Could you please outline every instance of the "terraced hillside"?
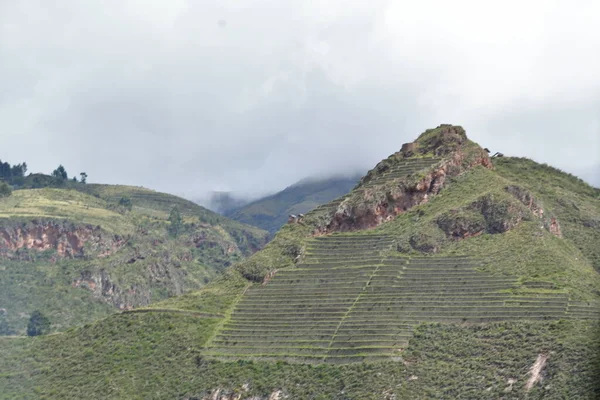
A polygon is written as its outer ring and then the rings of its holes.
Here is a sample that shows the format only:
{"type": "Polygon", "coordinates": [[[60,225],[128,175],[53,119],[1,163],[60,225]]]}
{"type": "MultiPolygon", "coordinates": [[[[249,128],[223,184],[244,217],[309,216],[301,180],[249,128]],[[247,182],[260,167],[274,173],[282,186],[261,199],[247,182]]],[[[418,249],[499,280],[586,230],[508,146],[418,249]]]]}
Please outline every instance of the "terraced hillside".
{"type": "Polygon", "coordinates": [[[296,268],[283,270],[262,285],[249,289],[233,311],[230,319],[212,343],[206,354],[224,359],[233,358],[270,358],[298,361],[343,363],[370,360],[380,360],[400,355],[408,345],[413,327],[422,322],[477,323],[518,320],[584,319],[600,319],[600,309],[581,302],[569,302],[568,295],[560,291],[522,291],[516,296],[509,291],[521,285],[515,276],[481,272],[476,269],[486,261],[465,256],[443,257],[404,256],[395,254],[393,237],[378,235],[339,236],[316,238],[308,244],[305,259],[296,268]]]}
{"type": "Polygon", "coordinates": [[[424,158],[407,159],[386,168],[381,168],[378,174],[373,176],[367,176],[359,182],[358,188],[366,188],[387,183],[396,180],[405,178],[417,172],[437,164],[440,160],[439,158],[431,157],[422,157],[424,158]]]}
{"type": "Polygon", "coordinates": [[[170,398],[211,400],[250,399],[374,399],[596,399],[600,394],[600,276],[597,267],[596,221],[600,220],[600,191],[559,171],[519,159],[490,159],[482,148],[467,139],[463,128],[445,125],[424,132],[416,141],[381,162],[348,195],[306,214],[302,220],[286,224],[264,249],[226,270],[222,276],[201,289],[149,305],[148,310],[118,314],[63,333],[30,340],[9,337],[0,340],[0,398],[170,398]],[[390,170],[407,163],[417,163],[409,176],[390,176],[390,170]],[[420,159],[431,159],[429,167],[418,165],[420,159]]]}

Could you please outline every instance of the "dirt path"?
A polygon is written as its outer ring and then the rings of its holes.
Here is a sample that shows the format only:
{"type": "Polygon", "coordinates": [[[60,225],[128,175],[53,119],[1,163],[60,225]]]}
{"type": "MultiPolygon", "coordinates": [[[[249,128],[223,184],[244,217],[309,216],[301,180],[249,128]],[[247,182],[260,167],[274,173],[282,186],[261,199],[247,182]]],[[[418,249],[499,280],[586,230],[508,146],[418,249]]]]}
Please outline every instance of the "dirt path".
{"type": "Polygon", "coordinates": [[[541,381],[542,377],[541,378],[541,373],[545,365],[548,358],[548,355],[543,354],[539,354],[535,362],[531,368],[529,373],[530,377],[525,387],[526,391],[529,391],[537,382],[541,381]]]}

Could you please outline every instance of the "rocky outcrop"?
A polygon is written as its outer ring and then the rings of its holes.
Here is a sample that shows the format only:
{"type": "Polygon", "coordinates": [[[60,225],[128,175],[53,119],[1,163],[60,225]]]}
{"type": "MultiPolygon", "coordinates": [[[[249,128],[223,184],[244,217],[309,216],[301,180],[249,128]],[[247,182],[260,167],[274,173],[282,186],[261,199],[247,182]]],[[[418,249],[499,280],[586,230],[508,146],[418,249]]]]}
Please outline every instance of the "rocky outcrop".
{"type": "MultiPolygon", "coordinates": [[[[467,139],[464,129],[458,126],[440,125],[438,128],[424,132],[415,142],[404,144],[401,150],[381,162],[362,179],[360,184],[333,210],[315,225],[313,235],[369,229],[391,220],[415,206],[428,202],[430,197],[438,194],[450,179],[478,166],[493,168],[488,152],[467,139]],[[409,161],[433,156],[433,160],[440,158],[439,162],[407,177],[396,176],[388,171],[394,171],[394,166],[409,161]]],[[[448,213],[437,219],[437,227],[448,237],[454,239],[462,239],[486,233],[503,233],[516,227],[522,220],[541,219],[545,228],[555,236],[562,236],[560,225],[557,219],[549,214],[528,191],[512,184],[504,189],[513,197],[490,194],[483,196],[468,207],[448,213]]],[[[410,239],[410,246],[428,252],[436,252],[435,240],[429,237],[423,238],[419,237],[410,239]]],[[[434,239],[438,239],[439,233],[432,229],[434,239]]]]}
{"type": "Polygon", "coordinates": [[[190,237],[190,240],[186,241],[186,245],[190,247],[194,247],[198,249],[220,249],[223,255],[228,255],[233,253],[237,251],[240,252],[242,251],[232,242],[224,240],[214,235],[210,235],[205,232],[200,232],[195,234],[190,237]]]}
{"type": "Polygon", "coordinates": [[[150,293],[146,290],[139,290],[135,285],[126,290],[122,290],[111,279],[109,273],[103,269],[93,273],[89,271],[82,272],[80,278],[73,281],[72,286],[87,289],[93,292],[94,296],[102,299],[112,304],[122,310],[129,310],[134,308],[134,306],[142,306],[150,304],[150,293]]]}
{"type": "Polygon", "coordinates": [[[208,394],[201,396],[190,396],[184,398],[187,400],[283,400],[289,398],[280,390],[275,390],[267,396],[256,396],[248,395],[249,385],[245,384],[239,390],[232,390],[220,388],[214,389],[208,394]]]}
{"type": "Polygon", "coordinates": [[[562,237],[562,233],[559,222],[556,217],[545,211],[543,207],[533,196],[528,190],[515,185],[510,185],[505,188],[505,190],[516,198],[530,210],[533,214],[535,216],[541,220],[544,228],[557,237],[562,237]]]}
{"type": "Polygon", "coordinates": [[[561,237],[560,225],[555,217],[549,215],[535,199],[530,192],[518,186],[510,185],[504,189],[513,197],[500,194],[488,194],[481,197],[467,207],[450,211],[437,218],[436,224],[450,239],[464,239],[485,233],[494,234],[507,232],[513,229],[523,221],[529,221],[540,218],[543,227],[556,236],[561,237]]]}
{"type": "Polygon", "coordinates": [[[461,127],[447,124],[442,124],[436,128],[425,132],[417,139],[419,146],[419,151],[422,153],[433,153],[434,155],[439,157],[454,153],[460,150],[462,146],[466,144],[468,140],[465,130],[461,127]]]}
{"type": "Polygon", "coordinates": [[[24,249],[38,251],[54,250],[56,256],[72,258],[87,255],[103,257],[113,254],[126,243],[126,239],[120,236],[108,234],[98,226],[86,225],[79,225],[63,222],[41,222],[36,221],[16,226],[6,226],[0,227],[0,257],[11,258],[19,258],[18,250],[24,249]]]}
{"type": "Polygon", "coordinates": [[[438,218],[436,222],[440,229],[451,239],[463,239],[480,235],[486,231],[486,220],[482,214],[469,210],[452,210],[449,212],[444,214],[438,218]]]}
{"type": "Polygon", "coordinates": [[[469,209],[481,213],[485,221],[487,233],[494,234],[506,232],[513,229],[522,221],[531,219],[531,214],[528,209],[518,202],[514,201],[514,199],[499,197],[492,194],[488,194],[480,198],[469,206],[469,209]]]}
{"type": "Polygon", "coordinates": [[[401,151],[402,155],[406,157],[410,157],[415,154],[416,151],[418,147],[418,144],[414,142],[410,142],[412,143],[404,143],[402,146],[401,151]]]}
{"type": "Polygon", "coordinates": [[[79,287],[91,291],[96,298],[103,300],[122,310],[127,310],[148,305],[152,300],[153,289],[164,289],[171,297],[183,294],[186,289],[186,271],[180,267],[182,262],[191,261],[191,256],[188,252],[176,256],[167,251],[159,255],[153,255],[150,260],[145,261],[147,257],[139,255],[128,258],[128,261],[120,260],[112,260],[109,266],[114,266],[125,263],[142,263],[143,266],[137,279],[138,283],[125,286],[111,278],[111,273],[104,268],[97,270],[88,270],[81,272],[79,277],[72,282],[72,287],[79,287]]]}
{"type": "MultiPolygon", "coordinates": [[[[454,153],[443,159],[436,165],[432,167],[423,175],[417,178],[407,179],[399,178],[383,185],[354,192],[340,204],[333,214],[329,223],[325,226],[319,227],[313,233],[317,235],[340,231],[352,231],[372,228],[390,220],[413,207],[427,202],[431,196],[438,194],[450,178],[457,176],[476,166],[492,167],[488,154],[482,149],[471,149],[469,156],[459,147],[454,153]]],[[[462,136],[451,130],[440,139],[455,144],[452,140],[462,143],[462,136]]],[[[435,139],[433,143],[439,143],[435,139]]]]}

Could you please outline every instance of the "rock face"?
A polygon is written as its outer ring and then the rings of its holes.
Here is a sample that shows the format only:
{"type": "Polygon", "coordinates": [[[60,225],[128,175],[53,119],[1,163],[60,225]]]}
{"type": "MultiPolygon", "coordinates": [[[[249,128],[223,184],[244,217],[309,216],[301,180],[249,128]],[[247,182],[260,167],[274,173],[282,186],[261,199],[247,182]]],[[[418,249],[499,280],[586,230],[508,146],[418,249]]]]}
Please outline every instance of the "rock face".
{"type": "Polygon", "coordinates": [[[558,237],[562,237],[562,233],[559,222],[555,216],[551,215],[547,212],[545,212],[543,206],[534,198],[530,192],[523,188],[514,185],[510,185],[505,188],[507,192],[511,194],[515,197],[522,203],[532,212],[534,216],[539,218],[542,222],[545,229],[546,229],[551,233],[558,237]]]}
{"type": "MultiPolygon", "coordinates": [[[[415,206],[428,202],[430,197],[438,194],[450,179],[478,166],[493,168],[488,152],[467,139],[464,129],[458,126],[442,125],[437,128],[425,132],[414,143],[405,143],[401,150],[380,163],[363,178],[357,188],[338,205],[325,220],[314,229],[313,235],[369,229],[391,220],[415,206]],[[399,176],[392,173],[397,165],[405,165],[434,156],[429,160],[440,160],[434,164],[408,176],[399,176]]],[[[512,229],[524,220],[540,219],[547,230],[559,237],[562,235],[559,223],[555,217],[549,215],[528,191],[516,186],[506,186],[505,191],[512,196],[498,195],[484,195],[468,207],[450,212],[437,219],[436,224],[428,235],[410,238],[409,243],[410,247],[426,252],[437,252],[437,244],[445,236],[451,239],[462,239],[486,233],[502,233],[512,229]]]]}
{"type": "MultiPolygon", "coordinates": [[[[443,127],[437,134],[424,138],[424,143],[418,145],[418,151],[443,157],[438,164],[431,167],[422,176],[409,179],[399,178],[379,186],[368,188],[362,191],[356,191],[343,201],[333,214],[329,223],[315,231],[316,235],[340,231],[352,231],[372,228],[393,219],[398,215],[415,206],[427,202],[430,196],[438,194],[445,185],[449,178],[455,177],[476,166],[493,167],[488,155],[482,148],[469,148],[468,153],[461,147],[467,140],[461,127],[443,127]]],[[[403,160],[405,154],[401,151],[389,157],[403,160]]],[[[365,181],[372,179],[368,174],[365,181]]],[[[376,170],[382,169],[379,165],[376,170]]]]}
{"type": "Polygon", "coordinates": [[[78,278],[73,280],[72,287],[79,287],[91,291],[95,297],[113,305],[122,310],[129,310],[137,307],[146,306],[153,301],[153,290],[164,290],[173,296],[182,295],[187,288],[186,283],[187,272],[180,267],[182,262],[190,261],[192,256],[188,253],[176,255],[166,251],[161,254],[154,254],[147,257],[139,255],[128,258],[124,255],[111,260],[107,267],[126,264],[142,265],[135,284],[125,284],[113,275],[107,268],[94,269],[81,271],[78,278]]]}
{"type": "Polygon", "coordinates": [[[24,249],[39,251],[55,250],[56,256],[73,258],[91,254],[100,257],[104,257],[114,253],[125,244],[126,240],[120,236],[107,234],[101,228],[88,225],[76,225],[68,223],[54,222],[31,222],[20,226],[6,227],[0,227],[0,257],[15,259],[20,258],[19,250],[24,249]]]}
{"type": "MultiPolygon", "coordinates": [[[[445,124],[443,124],[433,130],[427,131],[421,135],[417,141],[422,152],[431,152],[436,156],[444,156],[460,150],[461,146],[467,143],[468,139],[465,131],[462,127],[445,124]]],[[[481,149],[481,151],[486,153],[485,150],[481,149]]]]}
{"type": "Polygon", "coordinates": [[[413,155],[417,149],[418,145],[418,144],[413,142],[411,143],[405,143],[402,145],[401,152],[405,157],[409,157],[413,155]]]}
{"type": "Polygon", "coordinates": [[[115,283],[111,279],[108,273],[104,270],[100,270],[99,272],[93,273],[85,271],[81,273],[81,277],[72,283],[72,287],[80,287],[92,291],[95,297],[100,298],[109,303],[122,310],[129,310],[134,308],[134,306],[144,306],[149,304],[151,300],[151,296],[148,290],[141,290],[135,287],[123,290],[115,283]]]}

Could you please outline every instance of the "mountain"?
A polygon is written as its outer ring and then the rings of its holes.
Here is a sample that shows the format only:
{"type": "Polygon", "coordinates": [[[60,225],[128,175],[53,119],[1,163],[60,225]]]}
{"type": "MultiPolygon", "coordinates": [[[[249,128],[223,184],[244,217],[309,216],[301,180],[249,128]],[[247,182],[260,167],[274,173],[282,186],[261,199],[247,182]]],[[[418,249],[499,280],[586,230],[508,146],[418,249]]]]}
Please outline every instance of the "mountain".
{"type": "Polygon", "coordinates": [[[287,221],[290,214],[294,215],[303,214],[317,207],[345,194],[356,185],[361,176],[351,177],[333,177],[322,179],[310,178],[302,180],[277,193],[254,201],[237,208],[230,209],[224,213],[227,217],[246,224],[255,226],[273,233],[277,232],[287,221]]]}
{"type": "Polygon", "coordinates": [[[50,188],[15,190],[10,197],[0,199],[0,323],[4,325],[3,333],[24,334],[30,315],[36,310],[42,312],[50,321],[53,330],[63,330],[71,326],[87,322],[120,310],[142,306],[204,286],[222,270],[256,251],[266,243],[267,232],[229,220],[186,200],[167,194],[135,187],[87,184],[70,184],[70,189],[50,188]],[[168,220],[173,209],[178,211],[181,221],[168,220]],[[178,232],[173,229],[177,224],[178,232]]]}
{"type": "Polygon", "coordinates": [[[556,169],[523,158],[492,158],[458,126],[443,125],[425,132],[370,170],[350,193],[310,212],[302,219],[287,223],[263,249],[231,268],[202,289],[108,317],[56,335],[0,338],[0,392],[4,398],[165,398],[227,400],[236,399],[499,399],[596,399],[600,394],[600,246],[600,190],[556,169]]]}

